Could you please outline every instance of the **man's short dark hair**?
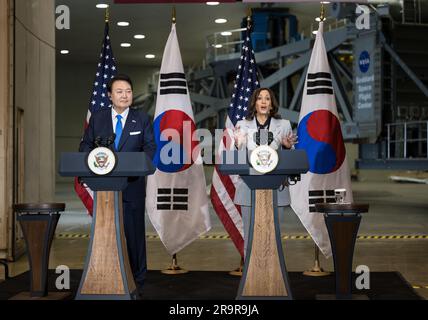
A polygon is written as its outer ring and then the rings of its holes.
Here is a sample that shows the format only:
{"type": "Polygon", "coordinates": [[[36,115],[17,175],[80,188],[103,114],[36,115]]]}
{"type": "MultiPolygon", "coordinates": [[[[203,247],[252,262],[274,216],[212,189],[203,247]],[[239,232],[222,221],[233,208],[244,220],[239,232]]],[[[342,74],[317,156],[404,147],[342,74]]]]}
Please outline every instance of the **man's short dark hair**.
{"type": "Polygon", "coordinates": [[[129,83],[131,87],[132,91],[133,89],[133,85],[132,81],[129,76],[128,76],[124,74],[119,74],[110,80],[107,86],[107,89],[110,94],[112,91],[113,84],[117,81],[124,81],[129,83]]]}

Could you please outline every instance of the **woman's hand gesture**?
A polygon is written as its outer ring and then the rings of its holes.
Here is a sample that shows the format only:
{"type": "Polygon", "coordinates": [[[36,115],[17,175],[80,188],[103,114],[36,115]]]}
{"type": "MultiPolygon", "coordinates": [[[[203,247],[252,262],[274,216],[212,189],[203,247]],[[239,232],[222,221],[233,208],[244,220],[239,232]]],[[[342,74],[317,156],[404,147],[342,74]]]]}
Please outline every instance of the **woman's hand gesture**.
{"type": "Polygon", "coordinates": [[[238,149],[245,143],[246,139],[246,133],[245,133],[241,131],[240,126],[237,126],[233,132],[235,143],[235,144],[238,149]]]}
{"type": "Polygon", "coordinates": [[[289,132],[286,136],[282,138],[282,145],[288,149],[291,149],[297,142],[298,144],[297,138],[298,140],[297,134],[296,136],[293,132],[289,132]]]}

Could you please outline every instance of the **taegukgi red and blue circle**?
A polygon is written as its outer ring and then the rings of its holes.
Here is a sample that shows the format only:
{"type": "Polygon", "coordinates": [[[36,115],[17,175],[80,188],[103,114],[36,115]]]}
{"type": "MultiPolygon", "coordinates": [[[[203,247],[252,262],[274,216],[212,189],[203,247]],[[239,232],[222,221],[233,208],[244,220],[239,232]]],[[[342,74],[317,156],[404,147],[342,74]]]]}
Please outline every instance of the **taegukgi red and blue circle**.
{"type": "Polygon", "coordinates": [[[156,167],[162,172],[171,173],[181,172],[186,170],[191,167],[194,162],[192,156],[197,147],[199,142],[192,139],[193,135],[196,130],[196,126],[192,118],[191,118],[183,111],[172,109],[161,114],[154,120],[154,131],[157,147],[156,153],[153,162],[156,167]],[[171,132],[175,132],[177,134],[171,134],[171,132]]]}
{"type": "Polygon", "coordinates": [[[297,149],[302,149],[306,150],[309,162],[310,172],[317,174],[328,174],[337,171],[342,165],[346,155],[340,123],[336,116],[328,110],[316,110],[306,115],[300,122],[298,128],[298,144],[294,147],[297,149]]]}

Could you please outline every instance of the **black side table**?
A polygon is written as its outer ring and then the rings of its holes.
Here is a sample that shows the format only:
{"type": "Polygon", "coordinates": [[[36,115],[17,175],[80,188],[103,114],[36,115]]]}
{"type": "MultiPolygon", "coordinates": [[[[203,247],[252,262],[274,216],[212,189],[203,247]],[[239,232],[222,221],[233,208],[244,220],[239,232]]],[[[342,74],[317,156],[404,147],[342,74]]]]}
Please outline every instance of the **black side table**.
{"type": "Polygon", "coordinates": [[[353,299],[352,292],[352,266],[355,244],[361,219],[361,213],[366,213],[369,209],[369,204],[360,204],[320,203],[315,205],[317,212],[324,213],[325,221],[329,235],[333,255],[336,280],[336,299],[353,299]]]}
{"type": "Polygon", "coordinates": [[[11,299],[22,299],[43,298],[48,296],[48,283],[47,278],[50,250],[56,227],[60,217],[60,213],[65,210],[65,203],[50,203],[48,204],[15,204],[13,208],[17,215],[17,219],[20,223],[24,236],[27,248],[27,252],[30,266],[30,292],[20,294],[11,299]]]}

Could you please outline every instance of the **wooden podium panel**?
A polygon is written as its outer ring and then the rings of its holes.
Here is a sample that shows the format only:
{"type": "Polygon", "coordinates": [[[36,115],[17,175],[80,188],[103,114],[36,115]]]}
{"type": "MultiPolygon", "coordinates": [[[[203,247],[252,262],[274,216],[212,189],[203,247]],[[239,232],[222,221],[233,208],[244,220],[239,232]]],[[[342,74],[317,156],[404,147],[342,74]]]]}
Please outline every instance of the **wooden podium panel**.
{"type": "Polygon", "coordinates": [[[31,274],[30,272],[31,280],[30,278],[32,296],[36,296],[39,297],[47,295],[47,280],[48,258],[46,250],[50,251],[51,243],[52,239],[49,240],[45,237],[49,237],[50,229],[52,227],[54,231],[60,215],[55,215],[53,222],[53,226],[51,227],[49,216],[29,216],[21,218],[21,227],[26,238],[27,248],[30,262],[31,274]]]}
{"type": "Polygon", "coordinates": [[[94,218],[87,261],[81,282],[78,294],[76,299],[131,299],[132,294],[136,292],[136,287],[130,265],[126,245],[123,223],[122,196],[120,192],[97,192],[96,195],[94,218]]]}
{"type": "Polygon", "coordinates": [[[255,194],[255,205],[252,213],[249,238],[245,264],[239,292],[238,299],[291,299],[291,294],[289,290],[287,273],[282,249],[277,208],[272,205],[276,202],[276,193],[271,190],[258,190],[253,193],[253,198],[255,194]]]}

